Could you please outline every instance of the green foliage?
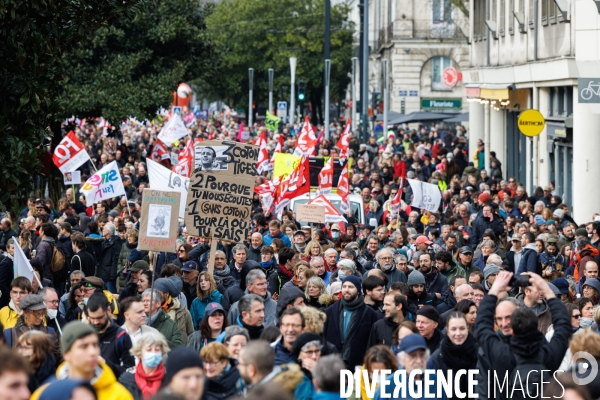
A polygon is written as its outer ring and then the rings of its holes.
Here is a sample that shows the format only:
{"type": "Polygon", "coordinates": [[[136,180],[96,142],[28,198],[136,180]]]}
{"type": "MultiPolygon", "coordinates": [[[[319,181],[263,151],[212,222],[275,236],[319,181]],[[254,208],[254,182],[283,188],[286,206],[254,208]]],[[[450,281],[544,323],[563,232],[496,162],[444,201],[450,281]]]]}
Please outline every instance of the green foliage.
{"type": "Polygon", "coordinates": [[[28,193],[35,187],[31,177],[40,171],[41,165],[40,157],[46,150],[44,146],[45,137],[52,134],[46,129],[57,117],[60,110],[56,95],[64,74],[61,63],[64,52],[77,46],[90,32],[107,25],[113,18],[132,18],[139,12],[144,0],[104,0],[100,1],[70,0],[53,1],[47,0],[0,0],[0,92],[0,133],[0,208],[10,207],[23,202],[28,193]]]}
{"type": "MultiPolygon", "coordinates": [[[[214,13],[207,18],[208,31],[222,57],[219,77],[205,80],[204,85],[214,97],[228,101],[231,106],[248,108],[248,68],[254,68],[254,99],[256,103],[268,103],[268,68],[274,68],[274,98],[279,101],[280,86],[289,86],[284,99],[289,101],[290,70],[289,56],[297,56],[296,82],[303,80],[307,83],[307,100],[319,106],[323,90],[324,63],[323,59],[324,37],[324,0],[232,0],[222,2],[216,6],[214,13]]],[[[330,91],[332,101],[341,100],[349,81],[348,72],[351,68],[352,47],[354,27],[348,20],[349,8],[344,3],[331,7],[331,84],[330,91]]]]}
{"type": "Polygon", "coordinates": [[[113,123],[128,117],[153,118],[160,106],[167,107],[172,103],[172,93],[180,82],[207,76],[215,70],[218,57],[205,36],[205,13],[210,12],[211,6],[201,6],[200,0],[161,0],[149,2],[133,20],[117,17],[110,26],[95,30],[81,46],[64,57],[64,69],[69,71],[60,98],[66,116],[102,116],[113,123]]]}

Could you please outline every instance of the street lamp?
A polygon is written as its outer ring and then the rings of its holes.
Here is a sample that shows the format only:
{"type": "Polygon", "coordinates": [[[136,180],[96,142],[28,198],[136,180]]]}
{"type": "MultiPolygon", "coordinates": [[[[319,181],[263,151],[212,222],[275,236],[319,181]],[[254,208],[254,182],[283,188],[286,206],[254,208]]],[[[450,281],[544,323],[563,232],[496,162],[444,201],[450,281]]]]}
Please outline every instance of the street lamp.
{"type": "Polygon", "coordinates": [[[248,125],[250,130],[252,130],[253,122],[253,85],[254,71],[253,67],[248,69],[249,81],[249,98],[248,119],[248,125]]]}
{"type": "Polygon", "coordinates": [[[291,83],[291,91],[290,112],[289,123],[293,125],[294,121],[295,113],[295,82],[296,66],[297,58],[295,57],[290,57],[289,59],[290,63],[291,83]]]}
{"type": "Polygon", "coordinates": [[[330,134],[329,130],[330,116],[329,117],[330,111],[329,86],[330,86],[330,74],[331,60],[326,58],[325,63],[325,93],[324,128],[324,138],[329,140],[329,134],[330,134]]]}
{"type": "Polygon", "coordinates": [[[270,68],[269,70],[268,68],[269,84],[269,112],[273,114],[273,87],[274,73],[274,69],[270,68]]]}

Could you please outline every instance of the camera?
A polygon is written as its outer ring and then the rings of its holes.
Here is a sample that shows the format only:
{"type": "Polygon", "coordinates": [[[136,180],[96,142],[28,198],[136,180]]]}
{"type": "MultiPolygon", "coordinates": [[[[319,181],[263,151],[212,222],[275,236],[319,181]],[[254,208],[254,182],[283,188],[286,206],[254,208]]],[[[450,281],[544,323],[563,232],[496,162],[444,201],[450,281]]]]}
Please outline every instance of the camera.
{"type": "Polygon", "coordinates": [[[510,280],[508,286],[513,287],[526,287],[531,286],[530,281],[530,276],[528,275],[514,275],[510,280]]]}

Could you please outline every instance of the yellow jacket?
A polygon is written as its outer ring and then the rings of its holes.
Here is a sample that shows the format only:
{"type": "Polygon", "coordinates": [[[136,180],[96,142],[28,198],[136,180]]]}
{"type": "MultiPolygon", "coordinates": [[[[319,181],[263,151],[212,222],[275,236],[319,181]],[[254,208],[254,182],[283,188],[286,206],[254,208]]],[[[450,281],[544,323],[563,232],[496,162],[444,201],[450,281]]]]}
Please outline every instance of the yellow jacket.
{"type": "Polygon", "coordinates": [[[8,306],[3,307],[0,311],[0,321],[4,329],[8,329],[13,328],[16,324],[20,314],[12,308],[11,309],[12,299],[8,306]]]}
{"type": "MultiPolygon", "coordinates": [[[[98,400],[133,400],[132,394],[123,386],[119,383],[111,369],[106,364],[99,362],[102,371],[98,370],[97,375],[91,382],[92,386],[96,389],[98,400]]],[[[58,368],[56,374],[58,380],[65,379],[69,376],[67,374],[68,366],[66,363],[62,363],[58,368]]],[[[30,398],[30,400],[38,400],[41,394],[47,385],[44,385],[35,391],[30,398]]]]}

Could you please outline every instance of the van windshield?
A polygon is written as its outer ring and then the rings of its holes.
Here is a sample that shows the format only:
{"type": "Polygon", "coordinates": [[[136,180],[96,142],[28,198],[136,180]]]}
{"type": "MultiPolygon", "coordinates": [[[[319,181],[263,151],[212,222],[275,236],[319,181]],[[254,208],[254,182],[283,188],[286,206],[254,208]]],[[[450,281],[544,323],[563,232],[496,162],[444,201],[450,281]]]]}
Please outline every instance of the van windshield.
{"type": "MultiPolygon", "coordinates": [[[[364,222],[361,219],[361,213],[359,212],[360,204],[356,202],[350,201],[349,204],[354,213],[354,215],[360,225],[364,222]]],[[[295,213],[297,204],[307,204],[310,199],[304,198],[302,199],[295,199],[293,207],[295,213]]],[[[333,206],[341,213],[340,204],[341,206],[341,200],[329,199],[333,206]]],[[[303,221],[298,221],[301,222],[303,221]]]]}

